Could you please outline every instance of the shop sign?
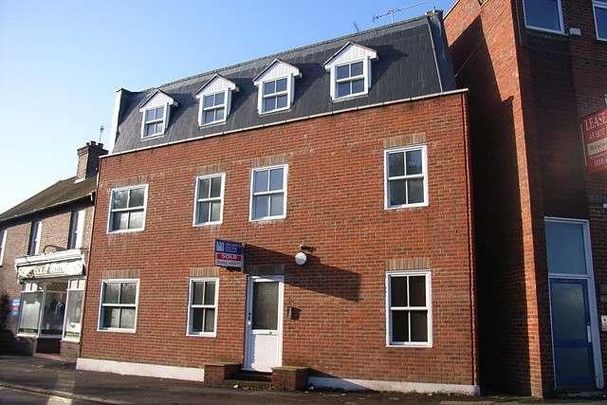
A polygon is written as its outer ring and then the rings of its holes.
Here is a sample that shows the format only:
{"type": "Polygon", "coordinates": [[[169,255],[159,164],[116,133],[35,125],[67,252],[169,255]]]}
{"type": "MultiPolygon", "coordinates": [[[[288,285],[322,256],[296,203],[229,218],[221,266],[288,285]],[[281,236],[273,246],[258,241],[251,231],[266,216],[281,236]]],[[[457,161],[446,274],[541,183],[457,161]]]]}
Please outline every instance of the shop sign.
{"type": "Polygon", "coordinates": [[[243,269],[244,265],[244,247],[242,243],[217,239],[215,242],[214,254],[215,262],[215,266],[230,268],[238,268],[243,269]]]}
{"type": "Polygon", "coordinates": [[[21,279],[32,278],[42,278],[59,277],[79,275],[83,273],[83,264],[81,259],[77,259],[79,260],[33,264],[17,264],[18,277],[21,279]]]}
{"type": "Polygon", "coordinates": [[[20,307],[20,298],[16,298],[11,300],[11,306],[10,317],[14,318],[18,318],[19,317],[20,307]]]}
{"type": "Polygon", "coordinates": [[[593,173],[607,170],[607,109],[603,109],[592,114],[582,119],[581,128],[583,136],[587,170],[589,173],[593,173]]]}

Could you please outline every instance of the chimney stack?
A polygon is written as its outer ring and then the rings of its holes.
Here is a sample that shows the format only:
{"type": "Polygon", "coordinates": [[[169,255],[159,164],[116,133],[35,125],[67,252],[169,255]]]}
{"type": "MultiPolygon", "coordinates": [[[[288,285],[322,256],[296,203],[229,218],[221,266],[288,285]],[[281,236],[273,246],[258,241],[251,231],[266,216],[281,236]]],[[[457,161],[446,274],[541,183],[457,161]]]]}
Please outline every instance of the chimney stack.
{"type": "Polygon", "coordinates": [[[100,157],[107,154],[109,152],[103,148],[103,144],[93,141],[85,143],[87,144],[77,150],[78,158],[78,164],[76,180],[77,182],[96,175],[98,171],[100,157]]]}

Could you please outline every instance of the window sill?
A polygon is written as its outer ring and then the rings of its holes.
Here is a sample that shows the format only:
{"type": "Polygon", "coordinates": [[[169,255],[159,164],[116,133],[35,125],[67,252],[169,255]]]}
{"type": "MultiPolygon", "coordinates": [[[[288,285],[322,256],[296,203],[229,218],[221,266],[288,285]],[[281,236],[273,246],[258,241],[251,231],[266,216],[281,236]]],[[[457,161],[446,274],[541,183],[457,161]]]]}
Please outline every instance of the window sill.
{"type": "Polygon", "coordinates": [[[432,343],[423,343],[419,342],[421,343],[407,343],[393,344],[395,343],[386,344],[387,349],[388,348],[433,348],[432,343]]]}
{"type": "Polygon", "coordinates": [[[218,221],[216,222],[201,223],[199,224],[195,223],[194,222],[193,227],[197,228],[201,228],[210,227],[208,228],[218,227],[223,224],[223,221],[218,221]]]}
{"type": "Polygon", "coordinates": [[[108,235],[125,234],[136,233],[145,231],[144,230],[144,228],[140,228],[142,229],[134,229],[122,230],[108,231],[107,233],[108,235]]]}
{"type": "Polygon", "coordinates": [[[283,216],[267,217],[256,219],[250,219],[249,222],[254,223],[269,223],[279,221],[286,219],[286,215],[283,216]]]}
{"type": "Polygon", "coordinates": [[[534,32],[555,35],[563,37],[569,37],[569,36],[565,31],[553,30],[539,27],[535,27],[527,25],[526,26],[527,30],[534,32]]]}
{"type": "Polygon", "coordinates": [[[216,333],[186,333],[187,338],[188,337],[201,338],[216,338],[216,333]]]}
{"type": "Polygon", "coordinates": [[[430,204],[427,202],[422,203],[410,204],[406,205],[392,206],[384,207],[385,212],[386,211],[395,211],[408,209],[417,208],[424,208],[429,206],[429,205],[430,204]]]}
{"type": "Polygon", "coordinates": [[[64,338],[60,340],[64,341],[62,342],[75,343],[80,343],[80,339],[68,338],[64,338]]]}
{"type": "Polygon", "coordinates": [[[97,332],[112,333],[121,333],[134,334],[136,333],[136,329],[131,329],[111,328],[99,328],[98,327],[97,332]]]}
{"type": "Polygon", "coordinates": [[[222,120],[220,121],[216,121],[208,123],[200,123],[199,121],[199,129],[205,129],[211,127],[223,125],[226,123],[226,120],[222,120]]]}
{"type": "Polygon", "coordinates": [[[271,116],[271,115],[280,113],[287,112],[291,111],[291,107],[289,106],[287,107],[266,112],[258,112],[258,116],[260,117],[271,116]]]}
{"type": "Polygon", "coordinates": [[[165,133],[161,133],[159,134],[148,136],[141,136],[141,141],[143,141],[154,140],[162,137],[166,134],[165,133]]]}
{"type": "Polygon", "coordinates": [[[367,92],[354,94],[355,95],[346,96],[332,99],[333,104],[334,103],[338,103],[357,99],[363,98],[368,96],[368,90],[367,92]]]}

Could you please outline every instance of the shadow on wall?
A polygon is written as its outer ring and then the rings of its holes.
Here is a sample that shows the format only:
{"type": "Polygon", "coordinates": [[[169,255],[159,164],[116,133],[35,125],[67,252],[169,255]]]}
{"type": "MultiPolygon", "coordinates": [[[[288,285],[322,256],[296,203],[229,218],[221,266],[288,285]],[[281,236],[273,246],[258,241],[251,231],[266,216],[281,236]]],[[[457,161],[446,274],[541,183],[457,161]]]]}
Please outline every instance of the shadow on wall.
{"type": "Polygon", "coordinates": [[[477,288],[480,360],[480,383],[484,390],[493,390],[529,395],[531,391],[531,381],[529,351],[528,311],[526,300],[523,235],[517,151],[512,94],[501,94],[495,75],[510,73],[498,71],[503,67],[493,65],[485,39],[481,17],[477,18],[451,46],[458,86],[469,88],[472,172],[474,193],[477,273],[477,288]]]}
{"type": "Polygon", "coordinates": [[[249,274],[262,275],[272,275],[272,265],[284,265],[284,283],[288,285],[330,296],[350,301],[358,301],[360,292],[360,274],[347,270],[324,264],[312,253],[307,255],[308,259],[304,266],[296,265],[294,259],[295,252],[291,255],[271,250],[261,247],[247,244],[245,248],[246,265],[245,272],[249,274]]]}

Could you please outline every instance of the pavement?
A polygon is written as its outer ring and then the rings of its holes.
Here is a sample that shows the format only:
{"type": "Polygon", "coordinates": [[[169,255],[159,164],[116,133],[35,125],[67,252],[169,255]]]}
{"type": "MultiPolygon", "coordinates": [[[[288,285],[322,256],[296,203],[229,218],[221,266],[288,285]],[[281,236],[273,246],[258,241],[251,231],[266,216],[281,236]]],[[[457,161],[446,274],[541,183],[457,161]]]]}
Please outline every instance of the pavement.
{"type": "MultiPolygon", "coordinates": [[[[269,405],[278,404],[328,404],[361,405],[387,404],[488,405],[507,403],[525,403],[536,404],[540,402],[528,398],[506,397],[467,397],[457,396],[367,392],[350,393],[331,391],[312,391],[293,393],[236,389],[229,387],[215,387],[195,382],[119,375],[75,370],[75,364],[54,359],[34,357],[8,356],[0,356],[0,404],[48,404],[112,404],[116,405],[139,404],[259,404],[269,405]]],[[[605,399],[601,400],[553,400],[544,402],[559,403],[606,404],[605,399]]]]}

